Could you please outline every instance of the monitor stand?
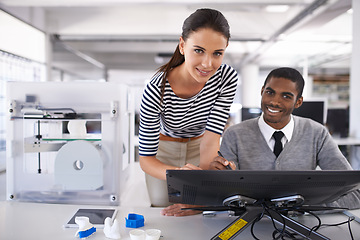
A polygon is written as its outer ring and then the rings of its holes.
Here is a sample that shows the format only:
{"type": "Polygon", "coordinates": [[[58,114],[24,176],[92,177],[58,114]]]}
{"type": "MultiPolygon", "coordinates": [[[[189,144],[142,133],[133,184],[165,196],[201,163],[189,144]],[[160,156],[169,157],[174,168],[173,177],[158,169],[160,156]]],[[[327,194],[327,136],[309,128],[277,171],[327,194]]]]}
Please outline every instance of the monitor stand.
{"type": "MultiPolygon", "coordinates": [[[[283,227],[293,232],[298,234],[306,239],[317,240],[328,240],[330,239],[312,230],[306,226],[296,221],[277,211],[267,208],[268,212],[264,212],[262,206],[246,206],[246,204],[251,204],[257,201],[256,200],[249,198],[237,195],[224,199],[223,204],[233,209],[237,207],[240,209],[245,209],[245,211],[242,211],[240,216],[227,226],[214,236],[211,240],[229,240],[233,239],[255,221],[263,214],[269,216],[269,218],[271,214],[271,218],[283,227]]],[[[301,203],[305,200],[302,196],[298,195],[277,199],[273,199],[269,202],[276,207],[291,205],[294,206],[293,204],[301,203]]]]}

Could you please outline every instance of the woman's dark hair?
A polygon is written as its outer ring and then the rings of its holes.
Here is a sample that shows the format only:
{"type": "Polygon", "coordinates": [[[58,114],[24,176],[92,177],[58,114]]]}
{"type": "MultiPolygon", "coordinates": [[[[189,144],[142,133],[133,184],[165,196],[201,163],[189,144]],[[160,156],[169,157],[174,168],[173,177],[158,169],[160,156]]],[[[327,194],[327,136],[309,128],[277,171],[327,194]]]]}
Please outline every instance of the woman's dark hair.
{"type": "Polygon", "coordinates": [[[300,98],[302,95],[304,87],[304,80],[300,72],[299,72],[295,69],[287,67],[281,67],[283,68],[278,68],[271,71],[266,78],[263,86],[265,86],[269,79],[273,77],[276,78],[283,78],[291,80],[291,81],[296,83],[296,88],[298,92],[298,94],[297,98],[300,98]]]}
{"type": "MultiPolygon", "coordinates": [[[[213,9],[202,8],[197,10],[193,13],[184,21],[182,29],[182,38],[186,41],[191,33],[204,28],[209,28],[224,35],[229,42],[230,36],[230,28],[228,23],[226,19],[221,12],[213,9]]],[[[173,55],[167,64],[163,65],[158,69],[157,73],[164,72],[162,77],[161,92],[161,102],[163,99],[164,93],[166,80],[170,71],[174,68],[182,64],[185,60],[184,56],[180,52],[178,44],[173,55]]]]}

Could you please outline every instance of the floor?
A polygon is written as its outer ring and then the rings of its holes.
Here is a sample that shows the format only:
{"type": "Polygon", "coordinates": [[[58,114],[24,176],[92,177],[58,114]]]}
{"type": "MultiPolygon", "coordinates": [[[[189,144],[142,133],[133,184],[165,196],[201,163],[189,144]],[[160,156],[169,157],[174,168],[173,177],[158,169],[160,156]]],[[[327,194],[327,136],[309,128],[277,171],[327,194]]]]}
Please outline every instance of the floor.
{"type": "MultiPolygon", "coordinates": [[[[145,206],[150,206],[150,201],[147,192],[145,181],[145,175],[143,171],[142,171],[138,162],[134,162],[129,167],[129,171],[130,171],[128,180],[126,185],[120,198],[121,206],[138,206],[140,207],[145,206]]],[[[6,171],[2,171],[0,174],[0,201],[6,200],[6,171]]]]}

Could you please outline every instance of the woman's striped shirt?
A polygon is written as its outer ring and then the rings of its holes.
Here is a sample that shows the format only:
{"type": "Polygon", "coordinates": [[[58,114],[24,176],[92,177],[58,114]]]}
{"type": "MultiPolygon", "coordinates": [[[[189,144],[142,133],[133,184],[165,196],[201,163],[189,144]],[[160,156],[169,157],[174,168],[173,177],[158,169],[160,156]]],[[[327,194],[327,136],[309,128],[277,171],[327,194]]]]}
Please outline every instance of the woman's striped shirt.
{"type": "Polygon", "coordinates": [[[215,74],[208,80],[202,90],[193,97],[185,99],[178,97],[173,91],[168,81],[166,81],[163,103],[161,105],[161,82],[163,73],[156,74],[145,88],[143,93],[140,110],[139,149],[140,156],[152,156],[156,155],[159,141],[159,132],[165,135],[177,138],[186,138],[198,136],[202,134],[207,130],[221,135],[228,118],[228,114],[236,91],[238,76],[236,71],[230,65],[222,64],[215,74]]]}

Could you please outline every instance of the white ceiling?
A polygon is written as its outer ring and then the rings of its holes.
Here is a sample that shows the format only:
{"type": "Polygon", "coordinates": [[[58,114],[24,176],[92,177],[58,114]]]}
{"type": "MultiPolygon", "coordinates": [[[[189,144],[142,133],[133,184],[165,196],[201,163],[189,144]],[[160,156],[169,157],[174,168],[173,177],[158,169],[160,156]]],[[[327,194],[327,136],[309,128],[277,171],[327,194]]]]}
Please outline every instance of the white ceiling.
{"type": "Polygon", "coordinates": [[[96,79],[104,77],[104,69],[138,70],[153,71],[162,64],[166,57],[174,51],[181,32],[183,20],[198,8],[205,7],[215,8],[221,11],[229,21],[232,36],[224,60],[238,69],[245,64],[252,63],[259,64],[262,69],[266,69],[280,66],[309,67],[309,72],[318,73],[326,73],[349,74],[352,34],[352,14],[347,12],[351,7],[351,0],[196,0],[171,0],[165,1],[133,0],[0,0],[0,7],[45,31],[54,35],[53,65],[83,77],[96,79]],[[283,12],[268,12],[265,7],[287,5],[288,9],[283,12]]]}

